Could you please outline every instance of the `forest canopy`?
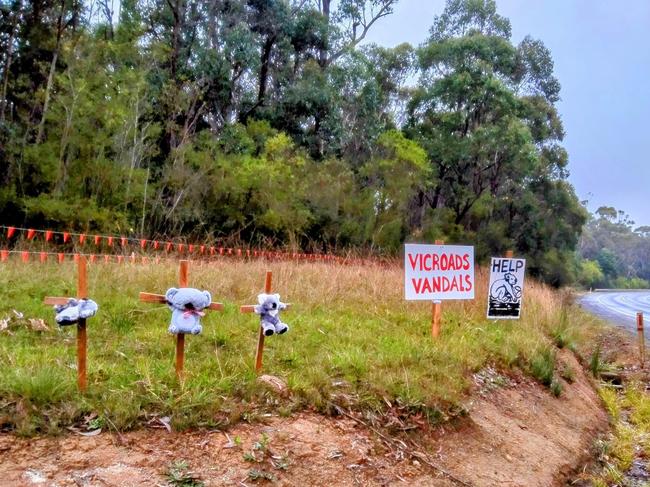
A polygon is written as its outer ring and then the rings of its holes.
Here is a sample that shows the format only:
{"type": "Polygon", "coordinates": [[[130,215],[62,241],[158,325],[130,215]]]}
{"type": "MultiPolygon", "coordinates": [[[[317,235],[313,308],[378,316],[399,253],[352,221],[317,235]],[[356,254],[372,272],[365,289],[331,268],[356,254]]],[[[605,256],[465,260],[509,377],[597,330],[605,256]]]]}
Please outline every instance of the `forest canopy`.
{"type": "Polygon", "coordinates": [[[498,14],[494,0],[451,0],[435,19],[423,45],[385,48],[363,42],[370,29],[387,28],[396,0],[121,0],[1,0],[0,9],[0,214],[3,224],[110,232],[147,237],[183,235],[192,238],[233,239],[253,245],[315,249],[360,248],[386,254],[397,253],[404,241],[444,241],[476,244],[478,259],[512,249],[529,259],[528,269],[556,286],[574,281],[584,269],[575,252],[588,215],[569,184],[563,127],[556,105],[561,96],[550,53],[541,41],[527,37],[515,45],[509,20],[498,14]]]}

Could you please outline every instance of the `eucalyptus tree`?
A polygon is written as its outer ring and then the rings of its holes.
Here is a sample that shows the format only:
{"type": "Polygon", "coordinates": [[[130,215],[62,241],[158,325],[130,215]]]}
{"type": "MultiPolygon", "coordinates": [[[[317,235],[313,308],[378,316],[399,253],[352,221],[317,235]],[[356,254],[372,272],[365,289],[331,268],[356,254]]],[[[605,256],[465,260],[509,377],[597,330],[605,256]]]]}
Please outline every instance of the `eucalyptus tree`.
{"type": "MultiPolygon", "coordinates": [[[[577,237],[585,215],[566,180],[567,154],[560,144],[564,134],[555,104],[559,99],[560,84],[553,74],[551,55],[541,42],[526,38],[518,45],[512,44],[510,21],[498,14],[494,0],[449,0],[443,13],[435,18],[428,41],[419,48],[417,53],[421,77],[409,105],[406,132],[426,149],[437,183],[417,199],[415,210],[426,206],[432,210],[429,224],[448,235],[470,235],[482,242],[484,251],[514,246],[535,256],[532,267],[535,271],[546,274],[557,272],[565,262],[577,242],[577,237]],[[552,247],[562,256],[557,265],[543,268],[541,262],[552,247]],[[556,215],[560,224],[550,221],[546,215],[556,215]]],[[[418,226],[427,225],[425,220],[414,220],[418,226]]],[[[557,283],[571,277],[558,275],[557,283]]]]}

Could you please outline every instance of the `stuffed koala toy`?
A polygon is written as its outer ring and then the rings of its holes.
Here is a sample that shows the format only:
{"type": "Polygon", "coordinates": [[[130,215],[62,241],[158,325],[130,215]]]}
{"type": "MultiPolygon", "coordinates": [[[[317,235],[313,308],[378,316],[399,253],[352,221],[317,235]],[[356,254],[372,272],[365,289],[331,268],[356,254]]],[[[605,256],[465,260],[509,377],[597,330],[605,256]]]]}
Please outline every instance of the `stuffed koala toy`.
{"type": "Polygon", "coordinates": [[[286,309],[287,305],[281,302],[279,294],[259,294],[258,299],[259,305],[255,305],[255,313],[260,315],[261,326],[265,336],[272,336],[274,333],[281,334],[285,333],[289,329],[288,325],[282,322],[279,317],[279,311],[286,309]]]}
{"type": "Polygon", "coordinates": [[[71,298],[66,304],[54,306],[56,313],[55,321],[61,326],[71,325],[78,322],[79,320],[94,316],[98,310],[98,305],[93,300],[87,299],[77,299],[71,298]]]}
{"type": "Polygon", "coordinates": [[[208,307],[211,303],[211,294],[207,291],[201,291],[197,289],[189,288],[169,288],[165,295],[168,305],[172,312],[171,322],[168,331],[174,334],[200,334],[202,330],[200,318],[206,314],[202,310],[208,307]]]}

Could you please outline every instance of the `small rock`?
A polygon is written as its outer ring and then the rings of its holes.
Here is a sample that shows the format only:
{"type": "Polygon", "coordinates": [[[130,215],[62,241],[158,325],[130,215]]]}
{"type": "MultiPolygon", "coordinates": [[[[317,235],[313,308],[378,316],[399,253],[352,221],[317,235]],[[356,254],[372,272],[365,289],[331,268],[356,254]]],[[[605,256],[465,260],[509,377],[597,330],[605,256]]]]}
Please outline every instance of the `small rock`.
{"type": "Polygon", "coordinates": [[[33,469],[29,469],[24,472],[24,476],[30,483],[35,484],[39,484],[47,482],[47,477],[42,473],[37,470],[33,469]]]}
{"type": "Polygon", "coordinates": [[[258,377],[258,381],[266,385],[272,390],[281,396],[288,396],[288,387],[285,381],[277,376],[267,375],[263,375],[258,377]]]}

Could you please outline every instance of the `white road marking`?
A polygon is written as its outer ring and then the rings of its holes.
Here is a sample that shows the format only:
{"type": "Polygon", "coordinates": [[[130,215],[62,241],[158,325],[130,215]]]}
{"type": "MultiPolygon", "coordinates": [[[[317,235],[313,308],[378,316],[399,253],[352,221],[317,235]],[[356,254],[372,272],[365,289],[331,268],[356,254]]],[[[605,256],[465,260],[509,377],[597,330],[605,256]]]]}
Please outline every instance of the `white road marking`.
{"type": "Polygon", "coordinates": [[[635,326],[637,312],[642,312],[650,317],[650,291],[626,292],[600,292],[587,294],[580,299],[580,303],[588,310],[598,315],[608,318],[617,318],[616,320],[631,327],[635,326]]]}

